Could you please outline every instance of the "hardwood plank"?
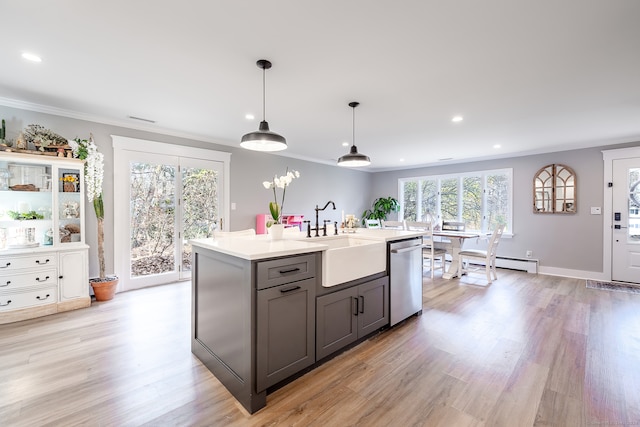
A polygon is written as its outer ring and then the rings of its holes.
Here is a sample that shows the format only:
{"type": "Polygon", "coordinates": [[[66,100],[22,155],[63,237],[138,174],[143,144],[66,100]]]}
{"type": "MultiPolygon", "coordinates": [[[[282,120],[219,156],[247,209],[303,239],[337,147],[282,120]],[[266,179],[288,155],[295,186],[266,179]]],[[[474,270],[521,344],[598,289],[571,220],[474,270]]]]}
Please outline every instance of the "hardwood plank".
{"type": "Polygon", "coordinates": [[[112,426],[246,426],[289,425],[304,426],[392,425],[423,426],[569,426],[640,424],[640,295],[586,289],[584,281],[500,270],[498,280],[486,287],[458,280],[423,277],[423,313],[371,338],[267,396],[267,407],[250,416],[190,351],[190,283],[179,283],[118,294],[113,301],[96,303],[87,308],[0,326],[0,424],[11,426],[61,426],[89,425],[112,426]]]}

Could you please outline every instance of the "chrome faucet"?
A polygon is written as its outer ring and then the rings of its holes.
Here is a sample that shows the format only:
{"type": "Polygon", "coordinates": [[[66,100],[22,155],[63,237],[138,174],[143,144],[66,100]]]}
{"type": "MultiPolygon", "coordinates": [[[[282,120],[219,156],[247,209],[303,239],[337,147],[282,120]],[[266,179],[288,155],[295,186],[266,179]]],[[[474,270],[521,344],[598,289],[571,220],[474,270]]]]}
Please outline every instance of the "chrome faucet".
{"type": "MultiPolygon", "coordinates": [[[[334,202],[332,201],[328,201],[323,208],[319,208],[316,204],[315,211],[315,227],[312,229],[315,230],[315,237],[319,237],[319,211],[323,211],[331,204],[333,208],[333,210],[337,210],[334,202]]],[[[323,228],[324,230],[324,236],[326,236],[326,220],[323,228]]]]}

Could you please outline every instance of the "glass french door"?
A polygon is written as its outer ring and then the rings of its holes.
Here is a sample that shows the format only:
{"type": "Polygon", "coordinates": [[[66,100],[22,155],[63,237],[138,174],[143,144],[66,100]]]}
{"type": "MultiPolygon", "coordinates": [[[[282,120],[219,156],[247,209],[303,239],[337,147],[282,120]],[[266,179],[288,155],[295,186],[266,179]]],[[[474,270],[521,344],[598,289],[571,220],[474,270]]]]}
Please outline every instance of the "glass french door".
{"type": "Polygon", "coordinates": [[[223,169],[221,162],[169,155],[132,152],[124,153],[125,162],[120,167],[121,172],[126,173],[128,191],[123,191],[121,196],[116,195],[124,205],[128,206],[126,230],[115,230],[123,235],[121,247],[115,249],[128,256],[120,256],[120,279],[124,289],[134,289],[188,279],[191,273],[191,247],[187,241],[194,238],[212,237],[213,231],[220,222],[223,169]]]}

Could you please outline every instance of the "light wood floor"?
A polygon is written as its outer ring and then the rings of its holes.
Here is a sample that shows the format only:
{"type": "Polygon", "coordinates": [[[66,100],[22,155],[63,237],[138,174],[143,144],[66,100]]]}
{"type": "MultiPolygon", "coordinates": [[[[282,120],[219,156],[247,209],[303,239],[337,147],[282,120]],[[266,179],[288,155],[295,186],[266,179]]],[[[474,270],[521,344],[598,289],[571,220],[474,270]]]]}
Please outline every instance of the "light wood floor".
{"type": "Polygon", "coordinates": [[[640,425],[640,295],[586,289],[584,281],[499,270],[499,279],[489,286],[475,286],[470,278],[460,280],[424,279],[424,314],[381,333],[268,396],[267,407],[250,417],[190,352],[190,283],[181,283],[119,294],[112,302],[95,303],[89,308],[0,327],[0,426],[171,426],[293,426],[539,426],[640,425]]]}

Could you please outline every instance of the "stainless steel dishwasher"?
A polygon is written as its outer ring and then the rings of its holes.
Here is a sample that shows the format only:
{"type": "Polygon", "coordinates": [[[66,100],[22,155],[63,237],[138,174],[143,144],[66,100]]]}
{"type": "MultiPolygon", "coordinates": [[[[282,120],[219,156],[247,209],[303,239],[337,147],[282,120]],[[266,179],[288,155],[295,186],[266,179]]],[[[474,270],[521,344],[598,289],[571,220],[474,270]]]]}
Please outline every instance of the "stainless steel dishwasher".
{"type": "Polygon", "coordinates": [[[422,239],[417,238],[389,243],[389,250],[390,282],[390,325],[392,326],[398,323],[414,314],[422,312],[422,239]]]}

